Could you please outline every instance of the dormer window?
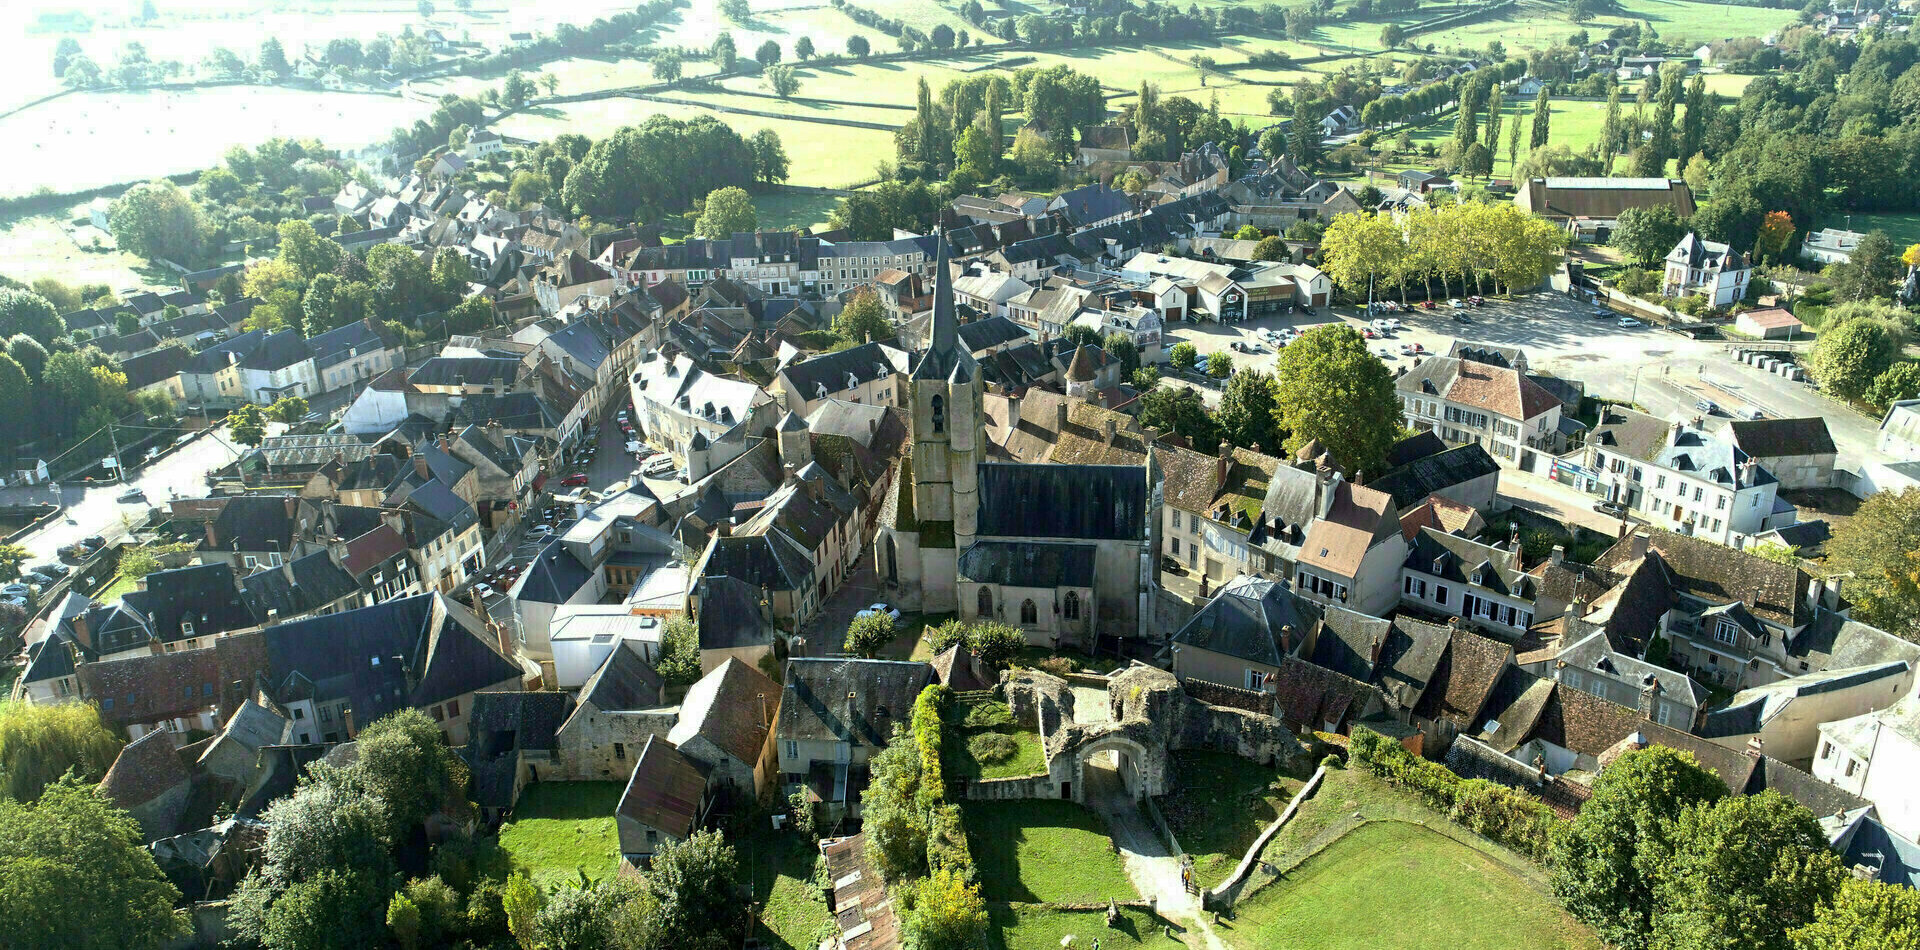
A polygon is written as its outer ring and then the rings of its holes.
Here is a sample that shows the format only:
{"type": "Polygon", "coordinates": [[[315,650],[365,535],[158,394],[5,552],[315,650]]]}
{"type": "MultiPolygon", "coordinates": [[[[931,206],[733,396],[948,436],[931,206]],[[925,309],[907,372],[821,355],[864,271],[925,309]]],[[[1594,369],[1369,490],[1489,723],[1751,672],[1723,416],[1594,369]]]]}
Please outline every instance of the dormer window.
{"type": "Polygon", "coordinates": [[[1723,619],[1715,626],[1715,639],[1722,643],[1731,645],[1736,643],[1739,629],[1737,624],[1731,620],[1723,619]]]}
{"type": "Polygon", "coordinates": [[[180,625],[180,629],[182,636],[191,636],[195,633],[194,625],[191,621],[183,620],[180,625]]]}
{"type": "Polygon", "coordinates": [[[1430,573],[1438,576],[1444,574],[1445,560],[1444,555],[1433,558],[1430,573]]]}

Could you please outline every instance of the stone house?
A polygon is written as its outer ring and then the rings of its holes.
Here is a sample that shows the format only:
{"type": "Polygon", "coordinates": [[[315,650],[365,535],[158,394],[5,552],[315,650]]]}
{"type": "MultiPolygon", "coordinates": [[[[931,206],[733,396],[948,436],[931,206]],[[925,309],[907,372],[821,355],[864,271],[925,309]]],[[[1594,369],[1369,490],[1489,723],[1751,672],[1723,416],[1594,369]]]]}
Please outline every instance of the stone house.
{"type": "Polygon", "coordinates": [[[1278,582],[1242,575],[1231,580],[1172,637],[1173,673],[1182,679],[1197,679],[1246,690],[1264,690],[1278,674],[1286,658],[1294,654],[1318,630],[1325,607],[1291,590],[1283,580],[1278,582]]]}
{"type": "Polygon", "coordinates": [[[1300,543],[1293,575],[1296,588],[1301,595],[1324,603],[1344,606],[1375,616],[1384,615],[1398,600],[1400,589],[1398,566],[1404,562],[1408,546],[1399,529],[1399,514],[1390,494],[1352,484],[1335,474],[1321,496],[1316,519],[1307,526],[1300,543]]]}
{"type": "Polygon", "coordinates": [[[1418,432],[1434,431],[1450,444],[1477,444],[1487,449],[1503,467],[1532,470],[1536,453],[1558,454],[1561,444],[1560,420],[1562,403],[1518,369],[1451,357],[1427,358],[1394,382],[1408,425],[1418,432]]]}
{"type": "Polygon", "coordinates": [[[1750,260],[1725,244],[1705,240],[1690,231],[1666,257],[1662,294],[1669,297],[1701,295],[1706,297],[1708,305],[1714,307],[1728,307],[1744,298],[1752,268],[1750,260]]]}
{"type": "Polygon", "coordinates": [[[642,746],[627,785],[614,813],[622,860],[636,867],[646,867],[661,846],[683,841],[701,827],[715,799],[710,784],[711,766],[682,752],[665,738],[653,736],[642,746]]]}
{"type": "Polygon", "coordinates": [[[630,775],[639,752],[652,737],[666,737],[678,722],[679,708],[662,705],[665,686],[657,673],[635,651],[617,646],[579,690],[575,706],[555,735],[560,774],[569,781],[625,780],[630,775]]]}
{"type": "Polygon", "coordinates": [[[782,698],[778,700],[780,714],[773,733],[780,778],[788,791],[804,788],[813,800],[844,808],[857,817],[859,802],[853,791],[867,786],[866,774],[870,760],[893,739],[896,726],[904,727],[911,719],[913,705],[923,689],[934,681],[932,666],[924,662],[827,658],[794,658],[788,661],[782,698]]]}
{"type": "Polygon", "coordinates": [[[1428,614],[1458,618],[1473,627],[1508,641],[1520,639],[1533,625],[1538,581],[1523,571],[1517,538],[1509,548],[1484,544],[1425,526],[1413,536],[1401,570],[1401,604],[1428,614]]]}
{"type": "Polygon", "coordinates": [[[888,407],[901,406],[904,401],[904,374],[909,362],[909,353],[879,342],[870,342],[836,352],[795,358],[781,368],[768,387],[789,413],[804,417],[809,416],[829,399],[888,407]]]}
{"type": "Polygon", "coordinates": [[[709,783],[716,793],[737,796],[742,800],[756,800],[776,778],[773,726],[784,707],[780,686],[757,670],[735,660],[729,660],[690,686],[681,704],[679,720],[666,737],[680,752],[707,765],[709,783]]]}
{"type": "Polygon", "coordinates": [[[1806,768],[1812,766],[1823,725],[1888,708],[1912,690],[1915,680],[1915,662],[1906,658],[1869,666],[1838,668],[1791,677],[1738,692],[1724,706],[1706,715],[1699,734],[1729,748],[1744,748],[1752,737],[1758,737],[1770,754],[1806,768]]]}
{"type": "Polygon", "coordinates": [[[1874,803],[1884,824],[1892,832],[1911,840],[1920,838],[1920,798],[1912,793],[1920,776],[1920,697],[1911,693],[1888,708],[1824,724],[1820,728],[1820,746],[1812,766],[1815,778],[1874,803]]]}
{"type": "Polygon", "coordinates": [[[1819,417],[1792,419],[1735,420],[1728,425],[1728,442],[1777,479],[1779,491],[1817,490],[1835,487],[1834,476],[1838,452],[1825,420],[1819,417]]]}

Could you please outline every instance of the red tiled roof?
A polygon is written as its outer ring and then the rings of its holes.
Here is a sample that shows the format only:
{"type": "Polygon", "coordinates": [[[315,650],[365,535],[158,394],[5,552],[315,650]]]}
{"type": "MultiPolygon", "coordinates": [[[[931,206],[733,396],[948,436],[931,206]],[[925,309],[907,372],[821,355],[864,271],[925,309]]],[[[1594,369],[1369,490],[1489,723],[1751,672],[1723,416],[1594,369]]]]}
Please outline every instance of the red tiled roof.
{"type": "Polygon", "coordinates": [[[405,551],[408,547],[405,538],[390,526],[384,524],[348,542],[341,564],[353,576],[358,577],[397,554],[405,551]]]}

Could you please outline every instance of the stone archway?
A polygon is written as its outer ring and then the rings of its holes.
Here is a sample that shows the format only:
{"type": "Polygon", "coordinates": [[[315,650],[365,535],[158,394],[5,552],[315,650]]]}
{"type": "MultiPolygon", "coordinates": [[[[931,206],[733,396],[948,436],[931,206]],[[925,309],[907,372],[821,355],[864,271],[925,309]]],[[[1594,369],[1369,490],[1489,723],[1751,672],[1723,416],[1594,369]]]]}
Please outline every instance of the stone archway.
{"type": "Polygon", "coordinates": [[[1122,805],[1129,808],[1141,798],[1165,793],[1165,748],[1157,743],[1150,744],[1133,735],[1125,726],[1112,725],[1100,731],[1087,730],[1083,727],[1071,727],[1067,743],[1052,755],[1053,783],[1062,797],[1093,808],[1109,810],[1122,805]]]}

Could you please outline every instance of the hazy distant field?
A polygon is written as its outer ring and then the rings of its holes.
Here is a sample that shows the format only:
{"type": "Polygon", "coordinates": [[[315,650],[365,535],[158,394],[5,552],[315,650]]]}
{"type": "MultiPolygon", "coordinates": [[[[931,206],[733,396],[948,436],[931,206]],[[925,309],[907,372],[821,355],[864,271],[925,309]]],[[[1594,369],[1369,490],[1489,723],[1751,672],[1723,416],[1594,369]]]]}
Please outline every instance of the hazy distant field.
{"type": "MultiPolygon", "coordinates": [[[[1761,36],[1794,22],[1797,9],[1769,9],[1685,0],[1620,0],[1624,15],[1604,15],[1579,25],[1566,18],[1564,4],[1527,0],[1515,15],[1481,20],[1448,29],[1417,35],[1412,41],[1423,47],[1430,43],[1442,50],[1460,47],[1480,49],[1496,39],[1509,49],[1542,48],[1559,43],[1576,30],[1585,28],[1592,37],[1601,38],[1612,27],[1628,23],[1649,22],[1662,39],[1691,45],[1731,36],[1761,36]]],[[[1392,19],[1332,24],[1315,31],[1315,39],[1361,48],[1377,48],[1380,31],[1389,21],[1404,25],[1432,18],[1437,6],[1392,19]]]]}

